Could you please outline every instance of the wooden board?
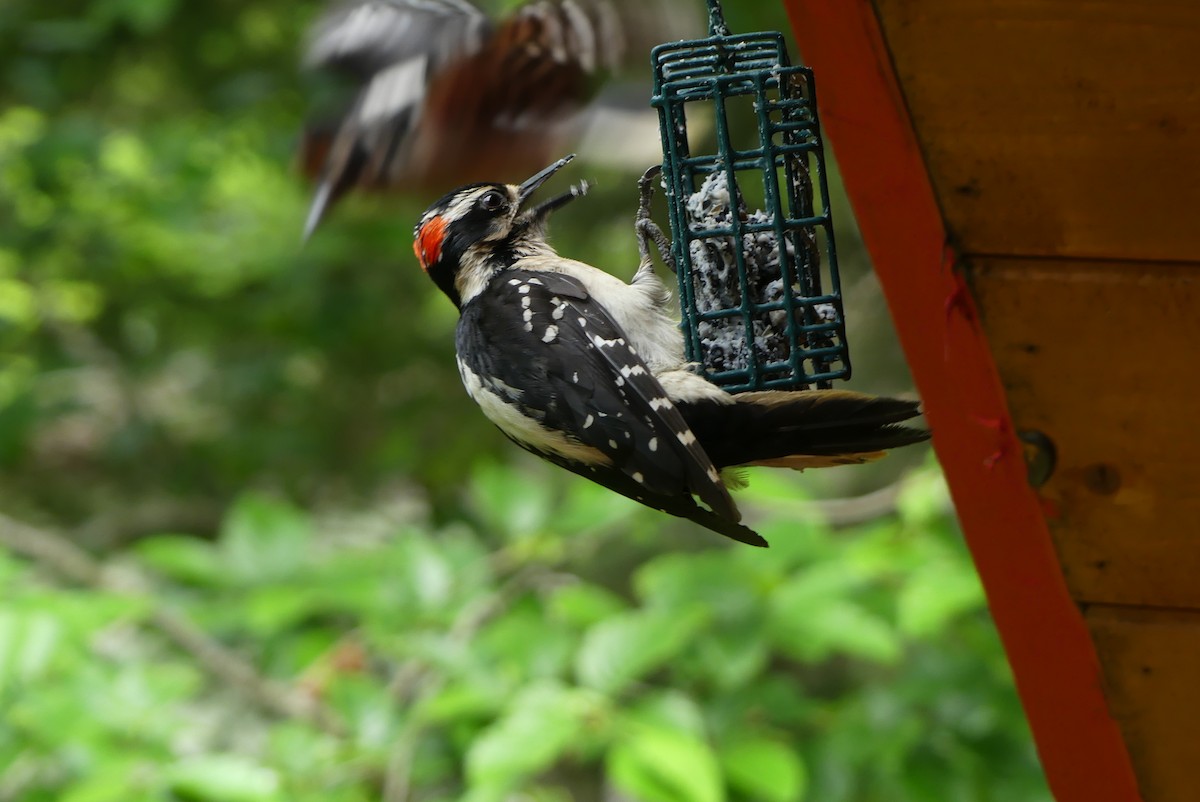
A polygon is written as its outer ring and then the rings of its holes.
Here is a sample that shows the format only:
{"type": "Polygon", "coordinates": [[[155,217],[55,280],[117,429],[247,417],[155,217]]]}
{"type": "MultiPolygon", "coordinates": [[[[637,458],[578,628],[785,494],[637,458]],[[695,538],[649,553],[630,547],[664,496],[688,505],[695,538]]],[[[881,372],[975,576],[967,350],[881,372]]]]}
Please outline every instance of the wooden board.
{"type": "Polygon", "coordinates": [[[1060,802],[1137,802],[1141,799],[1124,742],[1102,694],[1101,671],[1088,628],[1065,583],[1039,499],[1027,484],[1002,385],[972,298],[954,265],[955,259],[887,51],[869,0],[786,0],[799,47],[818,75],[824,132],[837,149],[845,184],[892,311],[933,431],[933,439],[1011,665],[1051,789],[1060,802]]]}
{"type": "Polygon", "coordinates": [[[951,237],[964,253],[1176,260],[1195,260],[1200,252],[1200,228],[1194,221],[1200,206],[1200,1],[1176,0],[875,0],[885,38],[951,237]]]}
{"type": "Polygon", "coordinates": [[[1200,618],[1200,613],[1100,607],[1088,610],[1087,619],[1103,663],[1110,709],[1124,730],[1144,800],[1155,802],[1194,802],[1200,795],[1200,618]]]}
{"type": "Polygon", "coordinates": [[[991,259],[975,261],[971,281],[1017,429],[1039,429],[1051,437],[1058,449],[1058,469],[1041,491],[1054,510],[1050,523],[1072,594],[1080,601],[1200,608],[1200,266],[991,259]]]}

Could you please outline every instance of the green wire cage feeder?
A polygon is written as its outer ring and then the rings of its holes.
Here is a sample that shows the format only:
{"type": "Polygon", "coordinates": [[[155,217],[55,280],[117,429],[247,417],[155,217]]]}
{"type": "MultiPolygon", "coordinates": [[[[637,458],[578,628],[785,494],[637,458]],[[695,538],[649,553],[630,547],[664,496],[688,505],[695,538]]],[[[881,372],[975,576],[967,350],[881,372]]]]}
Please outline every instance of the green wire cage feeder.
{"type": "Polygon", "coordinates": [[[766,389],[828,388],[832,380],[849,378],[851,372],[812,70],[790,64],[782,34],[773,31],[732,36],[724,21],[718,0],[709,0],[709,37],[665,44],[653,48],[654,92],[651,103],[658,109],[664,157],[663,169],[687,356],[711,380],[731,392],[766,389]],[[693,153],[695,129],[709,130],[708,119],[715,128],[715,153],[693,153]],[[741,129],[756,128],[757,137],[746,143],[734,139],[741,129]]]}

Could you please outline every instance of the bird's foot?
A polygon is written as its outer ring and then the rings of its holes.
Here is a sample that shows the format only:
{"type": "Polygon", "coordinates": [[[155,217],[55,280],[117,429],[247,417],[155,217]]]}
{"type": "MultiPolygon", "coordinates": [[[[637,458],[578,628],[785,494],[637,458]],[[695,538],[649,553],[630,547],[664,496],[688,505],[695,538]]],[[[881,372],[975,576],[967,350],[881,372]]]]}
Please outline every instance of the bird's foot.
{"type": "Polygon", "coordinates": [[[671,243],[662,230],[651,218],[650,207],[654,192],[654,181],[661,172],[661,165],[656,164],[647,169],[639,179],[639,209],[634,223],[638,238],[639,253],[643,264],[650,260],[650,242],[654,243],[663,262],[673,274],[677,272],[677,267],[671,251],[671,243]]]}

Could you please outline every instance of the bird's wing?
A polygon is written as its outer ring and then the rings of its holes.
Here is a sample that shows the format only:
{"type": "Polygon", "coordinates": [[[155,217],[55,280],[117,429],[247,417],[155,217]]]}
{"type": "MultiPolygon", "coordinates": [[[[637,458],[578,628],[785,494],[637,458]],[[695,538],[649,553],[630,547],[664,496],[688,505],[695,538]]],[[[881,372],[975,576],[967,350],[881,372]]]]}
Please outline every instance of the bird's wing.
{"type": "Polygon", "coordinates": [[[413,150],[413,161],[454,163],[459,171],[468,165],[474,174],[456,176],[456,182],[520,175],[548,161],[581,118],[579,114],[609,72],[614,69],[624,48],[620,27],[607,0],[542,0],[524,5],[500,24],[478,51],[431,75],[413,150]]]}
{"type": "Polygon", "coordinates": [[[539,0],[524,5],[496,27],[464,0],[377,0],[340,6],[316,23],[307,52],[308,65],[352,76],[358,96],[337,121],[308,124],[301,143],[301,168],[319,183],[306,224],[306,237],[336,199],[356,185],[368,188],[435,188],[524,174],[549,160],[599,83],[599,75],[614,65],[622,49],[619,26],[607,0],[539,0]]]}
{"type": "Polygon", "coordinates": [[[431,108],[448,97],[469,97],[486,117],[512,126],[524,122],[532,129],[549,116],[560,113],[564,106],[574,110],[587,99],[596,85],[595,77],[615,68],[623,50],[623,38],[614,13],[607,0],[541,0],[524,5],[503,21],[474,54],[450,66],[434,80],[430,90],[431,108]]]}
{"type": "Polygon", "coordinates": [[[348,72],[365,82],[394,65],[418,58],[436,68],[479,49],[491,32],[489,20],[481,11],[463,0],[357,0],[338,4],[317,20],[310,32],[305,57],[307,66],[348,72]]]}
{"type": "Polygon", "coordinates": [[[300,148],[300,164],[305,174],[319,182],[306,222],[305,237],[310,235],[333,202],[355,184],[378,185],[397,161],[405,163],[411,158],[405,146],[421,114],[431,76],[449,64],[460,62],[479,50],[492,32],[490,21],[478,9],[463,0],[354,0],[335,6],[313,25],[306,50],[305,63],[326,73],[349,75],[357,95],[350,107],[341,111],[337,120],[315,120],[306,125],[300,148]]]}
{"type": "Polygon", "coordinates": [[[458,330],[458,351],[463,377],[473,395],[493,406],[488,415],[516,442],[554,462],[647,505],[691,519],[741,541],[765,546],[761,538],[736,522],[741,518],[718,472],[663,389],[604,308],[591,299],[579,281],[564,275],[539,271],[511,270],[499,273],[488,288],[465,306],[458,330]],[[697,496],[712,512],[697,506],[690,494],[697,496]],[[513,414],[512,420],[501,422],[506,414],[513,414]]]}

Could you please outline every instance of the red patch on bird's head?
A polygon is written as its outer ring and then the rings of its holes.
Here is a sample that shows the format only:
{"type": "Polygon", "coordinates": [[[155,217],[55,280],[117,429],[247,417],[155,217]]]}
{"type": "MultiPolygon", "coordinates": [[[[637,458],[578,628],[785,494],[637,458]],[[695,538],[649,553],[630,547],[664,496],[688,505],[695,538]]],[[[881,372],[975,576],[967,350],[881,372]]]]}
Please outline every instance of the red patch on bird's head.
{"type": "Polygon", "coordinates": [[[414,241],[414,252],[423,270],[428,271],[429,267],[439,260],[447,225],[445,219],[440,216],[434,216],[422,225],[417,232],[414,241]]]}

